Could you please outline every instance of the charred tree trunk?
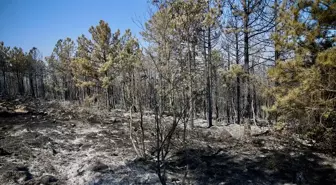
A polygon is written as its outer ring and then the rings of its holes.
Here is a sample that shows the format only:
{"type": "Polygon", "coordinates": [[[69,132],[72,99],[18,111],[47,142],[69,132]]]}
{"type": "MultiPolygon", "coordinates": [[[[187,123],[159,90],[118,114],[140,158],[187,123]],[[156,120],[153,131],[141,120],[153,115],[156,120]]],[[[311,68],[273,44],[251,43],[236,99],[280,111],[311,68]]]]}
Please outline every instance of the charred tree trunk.
{"type": "Polygon", "coordinates": [[[45,98],[45,89],[44,80],[44,76],[42,72],[40,80],[41,86],[41,92],[42,98],[45,98]]]}
{"type": "MultiPolygon", "coordinates": [[[[237,115],[237,124],[240,124],[241,122],[241,113],[240,100],[241,94],[240,89],[241,91],[240,82],[240,77],[238,74],[237,77],[236,82],[237,80],[236,89],[237,92],[236,97],[237,95],[236,99],[237,115]]],[[[236,64],[239,65],[239,42],[238,33],[236,33],[235,36],[235,52],[236,64]]]]}
{"type": "Polygon", "coordinates": [[[30,72],[29,73],[29,79],[30,89],[32,97],[35,97],[34,85],[33,80],[34,82],[33,78],[33,74],[30,72]]]}
{"type": "Polygon", "coordinates": [[[2,71],[3,77],[3,90],[4,94],[7,94],[7,89],[6,76],[6,71],[4,70],[2,71]]]}
{"type": "Polygon", "coordinates": [[[249,32],[248,27],[249,19],[249,15],[246,11],[244,17],[244,69],[247,76],[244,81],[246,87],[247,93],[246,95],[247,99],[244,112],[245,112],[245,117],[249,119],[251,118],[251,106],[252,104],[250,83],[249,76],[249,32]]]}
{"type": "MultiPolygon", "coordinates": [[[[231,84],[228,84],[227,93],[226,104],[227,120],[229,124],[230,122],[230,109],[231,105],[230,107],[231,103],[231,84]]],[[[229,45],[227,46],[228,60],[228,68],[226,69],[230,70],[231,65],[231,61],[230,50],[229,45]]]]}
{"type": "Polygon", "coordinates": [[[24,95],[23,79],[23,76],[21,79],[19,71],[17,71],[16,74],[18,86],[18,91],[20,95],[24,95]]]}
{"type": "Polygon", "coordinates": [[[192,59],[191,54],[190,43],[188,40],[188,64],[189,80],[189,111],[190,127],[193,128],[194,126],[194,112],[193,99],[193,85],[192,68],[192,59]]]}
{"type": "Polygon", "coordinates": [[[211,58],[211,28],[209,27],[207,31],[208,31],[207,38],[208,45],[207,47],[208,51],[207,62],[208,63],[207,70],[207,93],[208,111],[208,126],[209,128],[213,126],[212,121],[212,95],[211,84],[211,71],[212,67],[211,58]]]}

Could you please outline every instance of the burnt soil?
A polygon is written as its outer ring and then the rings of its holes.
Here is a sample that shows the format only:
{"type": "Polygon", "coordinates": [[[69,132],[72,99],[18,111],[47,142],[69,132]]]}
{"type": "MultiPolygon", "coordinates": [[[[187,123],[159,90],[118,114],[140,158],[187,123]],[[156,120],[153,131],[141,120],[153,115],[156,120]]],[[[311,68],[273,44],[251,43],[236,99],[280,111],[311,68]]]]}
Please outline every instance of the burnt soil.
{"type": "MultiPolygon", "coordinates": [[[[137,157],[129,137],[129,113],[122,110],[103,111],[93,107],[85,108],[68,103],[48,102],[34,100],[15,100],[13,101],[0,101],[1,110],[0,115],[0,184],[57,184],[61,185],[66,184],[160,184],[155,172],[155,161],[150,156],[153,152],[155,130],[153,126],[154,118],[150,111],[144,116],[147,152],[149,156],[146,160],[137,157]]],[[[292,143],[290,138],[285,140],[273,133],[241,139],[235,139],[225,132],[219,133],[200,126],[189,132],[188,147],[182,148],[181,129],[177,130],[171,149],[171,154],[166,162],[168,184],[231,184],[325,184],[336,184],[336,161],[333,156],[314,151],[307,147],[292,143]]],[[[135,138],[140,135],[139,123],[139,116],[137,112],[132,119],[133,125],[132,130],[135,138]]]]}

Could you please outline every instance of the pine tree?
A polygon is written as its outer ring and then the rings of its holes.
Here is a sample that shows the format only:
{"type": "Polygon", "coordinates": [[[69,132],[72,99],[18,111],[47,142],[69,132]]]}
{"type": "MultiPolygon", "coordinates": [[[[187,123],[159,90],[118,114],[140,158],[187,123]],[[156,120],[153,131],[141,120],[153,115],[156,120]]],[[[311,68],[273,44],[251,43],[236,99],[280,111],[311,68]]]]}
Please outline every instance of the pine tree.
{"type": "MultiPolygon", "coordinates": [[[[105,104],[108,108],[110,105],[109,87],[109,83],[111,80],[111,73],[110,75],[111,61],[109,60],[109,56],[111,53],[111,47],[113,36],[110,29],[109,24],[101,20],[98,25],[94,27],[90,27],[89,31],[91,35],[91,40],[87,38],[83,35],[77,39],[78,45],[77,58],[73,61],[72,65],[75,70],[75,78],[77,82],[77,85],[83,88],[91,88],[96,96],[103,96],[99,92],[104,89],[105,94],[105,98],[101,97],[100,100],[105,100],[105,104]]],[[[87,94],[91,94],[88,91],[87,94]]]]}
{"type": "Polygon", "coordinates": [[[15,47],[11,49],[9,54],[10,58],[10,63],[12,72],[15,74],[17,82],[17,91],[15,92],[19,92],[20,95],[24,95],[25,91],[24,84],[24,76],[26,72],[27,68],[27,62],[25,54],[21,48],[20,48],[15,47]]]}
{"type": "Polygon", "coordinates": [[[283,28],[283,33],[277,35],[278,43],[281,50],[289,51],[288,55],[290,58],[286,60],[279,60],[276,67],[270,70],[269,74],[272,79],[277,85],[273,89],[276,101],[273,107],[273,111],[280,116],[279,120],[285,122],[298,123],[304,134],[319,141],[323,141],[331,147],[336,141],[336,77],[336,46],[336,35],[332,28],[336,25],[335,19],[336,15],[336,2],[329,0],[317,1],[305,0],[301,0],[291,6],[289,10],[283,9],[280,13],[280,23],[283,28]]]}
{"type": "Polygon", "coordinates": [[[0,67],[2,75],[2,85],[0,85],[3,91],[1,92],[0,93],[7,94],[7,87],[6,72],[8,72],[9,64],[9,54],[10,48],[5,46],[4,43],[5,42],[0,42],[0,67]]]}

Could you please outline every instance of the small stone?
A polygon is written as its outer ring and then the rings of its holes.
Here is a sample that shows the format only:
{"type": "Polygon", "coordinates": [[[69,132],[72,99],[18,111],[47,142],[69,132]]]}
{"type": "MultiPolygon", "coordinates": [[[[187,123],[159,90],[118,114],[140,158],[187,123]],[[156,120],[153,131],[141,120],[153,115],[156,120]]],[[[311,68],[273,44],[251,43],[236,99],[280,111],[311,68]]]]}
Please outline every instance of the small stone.
{"type": "Polygon", "coordinates": [[[14,112],[19,113],[24,113],[22,114],[28,113],[28,111],[25,106],[17,106],[17,107],[14,111],[14,112]]]}
{"type": "Polygon", "coordinates": [[[54,182],[56,182],[59,180],[57,178],[51,175],[44,175],[46,176],[42,176],[40,180],[40,184],[47,185],[48,185],[54,182]]]}
{"type": "Polygon", "coordinates": [[[4,156],[11,155],[11,153],[2,148],[0,148],[0,156],[4,156]]]}
{"type": "Polygon", "coordinates": [[[96,116],[92,115],[88,118],[86,119],[91,123],[99,123],[99,121],[96,116]]]}
{"type": "Polygon", "coordinates": [[[170,179],[173,181],[171,182],[176,182],[181,181],[177,178],[172,177],[174,178],[170,179]]]}
{"type": "Polygon", "coordinates": [[[52,148],[52,154],[55,155],[58,153],[56,150],[52,148]]]}
{"type": "Polygon", "coordinates": [[[17,166],[16,169],[18,171],[29,171],[29,169],[25,166],[17,166]]]}
{"type": "Polygon", "coordinates": [[[100,172],[105,170],[109,168],[108,167],[107,165],[102,163],[103,162],[98,161],[96,162],[88,168],[91,169],[89,170],[96,172],[100,172]]]}
{"type": "Polygon", "coordinates": [[[24,182],[29,180],[32,179],[32,175],[29,171],[28,167],[24,166],[17,166],[13,172],[14,178],[18,180],[17,181],[21,184],[25,183],[24,182]]]}

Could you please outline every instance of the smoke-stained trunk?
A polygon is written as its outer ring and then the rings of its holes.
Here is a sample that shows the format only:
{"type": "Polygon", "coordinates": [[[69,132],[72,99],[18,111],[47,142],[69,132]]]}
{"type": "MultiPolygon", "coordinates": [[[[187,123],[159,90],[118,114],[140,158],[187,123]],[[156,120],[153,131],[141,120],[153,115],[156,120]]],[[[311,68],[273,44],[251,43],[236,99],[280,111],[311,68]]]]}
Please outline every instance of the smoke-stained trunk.
{"type": "MultiPolygon", "coordinates": [[[[249,16],[248,12],[245,12],[244,17],[244,69],[247,76],[245,78],[245,80],[244,80],[247,92],[246,96],[247,98],[247,102],[245,108],[245,117],[247,118],[251,118],[251,104],[252,104],[250,84],[249,75],[249,29],[248,31],[249,25],[248,26],[249,20],[249,16]]],[[[248,11],[247,9],[246,11],[248,11]]]]}
{"type": "MultiPolygon", "coordinates": [[[[241,91],[240,82],[240,77],[238,74],[236,79],[237,81],[236,89],[237,93],[236,95],[237,95],[236,99],[237,115],[237,124],[240,124],[241,120],[241,113],[240,100],[241,94],[240,89],[241,91]]],[[[235,52],[236,64],[239,65],[239,42],[238,33],[236,33],[235,36],[235,50],[236,50],[235,52]]]]}
{"type": "Polygon", "coordinates": [[[211,83],[211,71],[212,67],[211,56],[211,29],[212,28],[208,27],[208,36],[207,34],[208,40],[207,38],[208,44],[207,42],[208,46],[207,47],[208,51],[207,64],[208,62],[207,71],[207,92],[208,110],[208,127],[212,127],[213,126],[212,121],[212,92],[211,88],[212,84],[211,83]]]}
{"type": "Polygon", "coordinates": [[[35,93],[33,81],[33,75],[30,71],[29,74],[29,79],[30,89],[32,97],[35,97],[35,93]]]}
{"type": "Polygon", "coordinates": [[[3,75],[3,89],[5,94],[7,94],[7,86],[6,83],[7,85],[6,80],[6,74],[5,70],[2,71],[3,75]]]}

